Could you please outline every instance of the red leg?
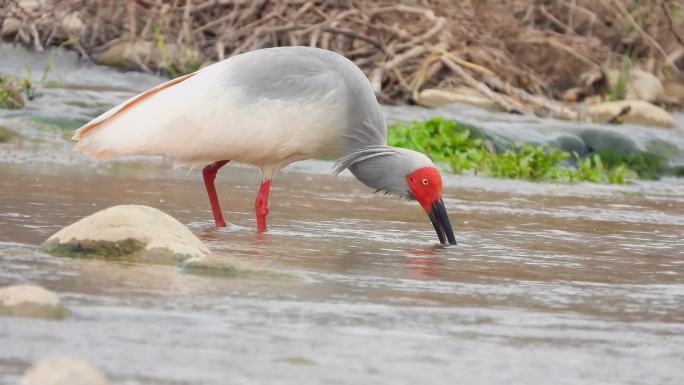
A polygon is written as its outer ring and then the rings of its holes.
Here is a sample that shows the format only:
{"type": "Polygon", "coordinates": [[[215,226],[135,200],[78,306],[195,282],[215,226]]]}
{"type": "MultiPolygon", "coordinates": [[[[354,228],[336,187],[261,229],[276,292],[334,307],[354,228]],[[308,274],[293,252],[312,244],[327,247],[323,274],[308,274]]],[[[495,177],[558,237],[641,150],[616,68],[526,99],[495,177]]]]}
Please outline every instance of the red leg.
{"type": "Polygon", "coordinates": [[[229,160],[220,160],[204,167],[202,172],[206,189],[207,191],[215,222],[215,227],[225,227],[226,225],[222,215],[214,184],[214,182],[217,173],[220,168],[229,162],[229,160]]]}
{"type": "Polygon", "coordinates": [[[257,223],[257,231],[262,232],[266,231],[266,217],[269,211],[268,204],[268,198],[272,180],[268,179],[262,182],[260,189],[255,202],[255,208],[257,223]]]}

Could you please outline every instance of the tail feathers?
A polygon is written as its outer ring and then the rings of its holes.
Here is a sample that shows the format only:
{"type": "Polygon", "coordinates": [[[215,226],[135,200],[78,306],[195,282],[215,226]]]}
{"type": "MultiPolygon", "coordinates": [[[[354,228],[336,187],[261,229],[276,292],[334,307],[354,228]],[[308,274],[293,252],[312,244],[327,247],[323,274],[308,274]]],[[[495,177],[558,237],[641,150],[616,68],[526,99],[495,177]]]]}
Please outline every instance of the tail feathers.
{"type": "MultiPolygon", "coordinates": [[[[173,79],[139,94],[109,110],[75,131],[71,140],[81,140],[94,129],[113,118],[136,106],[139,103],[158,93],[158,92],[181,82],[196,74],[196,72],[173,79]]],[[[117,154],[108,154],[104,151],[93,154],[87,150],[88,146],[81,145],[81,141],[75,148],[97,158],[105,158],[115,156],[117,154]]]]}

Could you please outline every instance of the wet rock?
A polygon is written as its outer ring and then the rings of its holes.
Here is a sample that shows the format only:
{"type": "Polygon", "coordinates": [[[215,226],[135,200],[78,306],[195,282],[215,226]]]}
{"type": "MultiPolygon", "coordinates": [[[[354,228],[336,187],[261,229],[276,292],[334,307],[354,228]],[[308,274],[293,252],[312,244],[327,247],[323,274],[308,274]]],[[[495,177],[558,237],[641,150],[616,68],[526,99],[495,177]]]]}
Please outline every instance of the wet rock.
{"type": "Polygon", "coordinates": [[[81,359],[73,357],[53,357],[42,360],[32,367],[24,374],[21,384],[24,385],[106,385],[109,383],[105,376],[97,369],[93,367],[87,362],[81,359]]]}
{"type": "Polygon", "coordinates": [[[668,159],[678,157],[682,155],[682,150],[676,145],[666,141],[656,138],[651,139],[644,144],[645,152],[654,155],[668,159]]]}
{"type": "Polygon", "coordinates": [[[209,255],[201,257],[188,259],[181,264],[182,270],[188,273],[206,275],[214,275],[231,277],[236,278],[259,278],[285,280],[297,280],[299,277],[292,273],[280,271],[242,260],[226,256],[209,255]]]}
{"type": "Polygon", "coordinates": [[[612,150],[624,155],[634,154],[638,149],[637,144],[631,139],[624,135],[617,132],[604,129],[588,129],[580,132],[580,137],[585,143],[589,151],[596,152],[607,150],[612,150]]]}
{"type": "Polygon", "coordinates": [[[568,133],[558,133],[545,143],[547,145],[554,148],[571,153],[576,153],[580,156],[584,156],[588,153],[588,149],[586,144],[582,138],[576,135],[568,133]]]}
{"type": "Polygon", "coordinates": [[[0,288],[0,316],[11,316],[56,319],[64,318],[67,314],[58,297],[52,292],[39,286],[31,285],[14,285],[0,288]]]}
{"type": "Polygon", "coordinates": [[[174,264],[189,258],[202,257],[210,253],[209,249],[183,225],[172,217],[152,207],[137,205],[122,205],[107,208],[66,227],[53,235],[40,246],[40,250],[51,255],[78,258],[91,258],[138,261],[165,264],[174,264]]]}
{"type": "Polygon", "coordinates": [[[439,107],[450,104],[466,104],[471,105],[492,111],[502,111],[500,107],[490,99],[483,96],[476,90],[465,87],[461,87],[452,90],[430,89],[426,89],[420,92],[417,98],[416,103],[422,106],[433,108],[439,107]]]}
{"type": "Polygon", "coordinates": [[[608,122],[619,118],[620,122],[646,126],[669,128],[676,127],[676,123],[673,117],[666,111],[659,107],[644,101],[632,100],[625,100],[623,101],[608,102],[587,106],[583,114],[595,122],[608,122]]]}

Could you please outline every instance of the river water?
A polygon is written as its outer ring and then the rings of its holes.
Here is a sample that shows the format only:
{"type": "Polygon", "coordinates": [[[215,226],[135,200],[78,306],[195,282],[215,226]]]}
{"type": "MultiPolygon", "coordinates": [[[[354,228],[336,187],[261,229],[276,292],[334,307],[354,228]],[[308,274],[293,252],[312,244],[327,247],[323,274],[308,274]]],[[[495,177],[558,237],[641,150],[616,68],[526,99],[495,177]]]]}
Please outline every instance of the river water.
{"type": "MultiPolygon", "coordinates": [[[[97,163],[70,152],[66,126],[86,119],[118,101],[161,80],[152,76],[122,73],[77,63],[66,53],[55,57],[51,76],[60,81],[60,87],[48,88],[23,111],[0,111],[0,124],[16,128],[26,137],[21,142],[0,145],[0,286],[31,281],[55,291],[72,314],[60,321],[0,317],[0,384],[14,384],[33,362],[51,355],[81,356],[105,372],[113,384],[376,384],[684,384],[684,179],[672,179],[621,186],[533,183],[449,175],[445,177],[445,202],[460,245],[446,248],[438,246],[430,223],[417,204],[374,194],[350,176],[330,177],[331,161],[309,161],[291,166],[276,179],[272,192],[268,234],[256,234],[252,209],[259,182],[257,170],[234,165],[221,170],[216,184],[229,228],[215,230],[199,172],[172,169],[168,159],[140,158],[97,163]],[[37,245],[62,227],[103,208],[128,202],[158,207],[185,224],[216,253],[295,273],[301,280],[280,281],[191,275],[169,266],[61,259],[36,252],[37,245]]],[[[21,72],[23,59],[39,71],[49,55],[34,55],[3,46],[1,70],[21,72]]],[[[676,140],[683,131],[655,130],[655,135],[676,140]]],[[[505,116],[479,112],[482,120],[502,122],[505,116]]]]}

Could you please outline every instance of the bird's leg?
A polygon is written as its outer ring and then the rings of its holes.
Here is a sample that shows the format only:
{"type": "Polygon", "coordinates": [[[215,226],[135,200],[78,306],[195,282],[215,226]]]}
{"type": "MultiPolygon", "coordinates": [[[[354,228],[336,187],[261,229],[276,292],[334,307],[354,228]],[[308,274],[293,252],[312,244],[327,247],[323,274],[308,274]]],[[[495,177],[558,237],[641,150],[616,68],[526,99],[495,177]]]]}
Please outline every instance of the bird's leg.
{"type": "Polygon", "coordinates": [[[204,167],[202,171],[205,185],[211,206],[215,222],[215,227],[225,227],[226,225],[222,215],[214,184],[217,173],[219,169],[231,160],[220,160],[204,167]]]}
{"type": "Polygon", "coordinates": [[[266,231],[266,217],[269,211],[268,204],[268,198],[271,185],[271,180],[266,178],[262,183],[258,194],[255,203],[255,208],[257,223],[257,231],[263,232],[266,231]]]}

